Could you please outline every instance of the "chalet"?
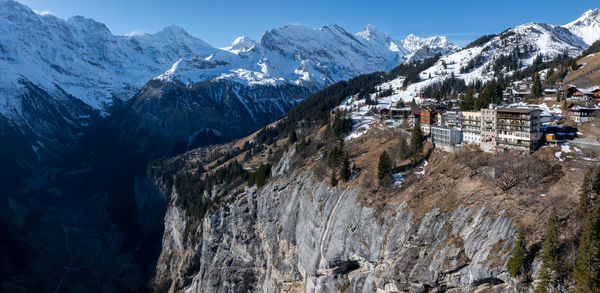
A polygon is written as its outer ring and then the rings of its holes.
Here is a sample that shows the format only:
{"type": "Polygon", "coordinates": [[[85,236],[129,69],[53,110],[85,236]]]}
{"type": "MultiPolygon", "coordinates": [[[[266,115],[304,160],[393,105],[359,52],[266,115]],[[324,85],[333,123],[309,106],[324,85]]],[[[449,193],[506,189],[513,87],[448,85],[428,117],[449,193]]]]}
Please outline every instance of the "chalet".
{"type": "Polygon", "coordinates": [[[496,142],[496,148],[498,151],[503,150],[513,150],[522,153],[531,153],[537,148],[542,137],[540,117],[541,113],[541,109],[529,108],[498,108],[496,111],[496,131],[497,135],[496,142]]]}
{"type": "Polygon", "coordinates": [[[522,101],[527,98],[531,96],[531,91],[527,89],[528,90],[513,91],[513,97],[514,101],[522,101]]]}
{"type": "Polygon", "coordinates": [[[407,107],[403,108],[395,108],[391,107],[393,108],[383,108],[379,109],[379,114],[383,117],[393,119],[401,119],[406,116],[406,117],[410,116],[411,110],[411,109],[407,107]]]}
{"type": "Polygon", "coordinates": [[[545,89],[544,90],[544,96],[549,96],[556,97],[558,91],[556,90],[558,89],[552,88],[547,88],[545,89]]]}
{"type": "Polygon", "coordinates": [[[584,101],[591,100],[595,98],[595,92],[591,90],[581,89],[578,88],[572,85],[568,85],[564,92],[564,96],[569,100],[575,100],[584,101]]]}
{"type": "Polygon", "coordinates": [[[568,106],[567,115],[570,120],[577,123],[583,123],[588,122],[594,120],[595,116],[600,112],[599,108],[595,106],[589,106],[578,104],[573,103],[568,106]]]}
{"type": "Polygon", "coordinates": [[[544,100],[554,100],[556,99],[558,94],[558,90],[554,88],[546,88],[545,90],[544,88],[543,96],[544,100]]]}

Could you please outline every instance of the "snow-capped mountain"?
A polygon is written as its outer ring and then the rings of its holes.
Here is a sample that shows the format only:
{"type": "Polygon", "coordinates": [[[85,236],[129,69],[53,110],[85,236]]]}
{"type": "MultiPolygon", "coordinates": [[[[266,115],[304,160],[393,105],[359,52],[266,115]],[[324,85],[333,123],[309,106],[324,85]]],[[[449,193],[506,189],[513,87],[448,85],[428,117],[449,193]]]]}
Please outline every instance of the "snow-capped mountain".
{"type": "Polygon", "coordinates": [[[246,37],[237,38],[230,47],[218,49],[174,26],[170,26],[155,34],[136,34],[124,36],[115,36],[101,23],[79,16],[64,20],[49,14],[39,14],[14,1],[0,0],[0,88],[4,93],[0,99],[0,114],[13,118],[19,114],[18,96],[22,87],[19,80],[26,79],[52,95],[57,95],[63,91],[81,100],[95,109],[103,111],[112,103],[113,99],[128,100],[149,80],[156,76],[163,80],[177,79],[184,82],[229,79],[248,85],[263,84],[271,85],[288,83],[301,84],[316,88],[363,73],[388,70],[401,61],[403,56],[431,44],[412,44],[409,49],[403,48],[402,43],[393,40],[387,35],[370,26],[360,33],[351,34],[335,24],[317,29],[300,26],[289,25],[266,32],[258,43],[246,37]]]}
{"type": "Polygon", "coordinates": [[[178,58],[204,55],[206,51],[214,50],[210,45],[185,33],[181,28],[169,27],[155,34],[137,35],[124,37],[113,35],[103,24],[78,16],[63,20],[49,14],[39,14],[16,2],[2,0],[0,4],[0,88],[5,91],[0,100],[0,113],[6,116],[17,114],[19,109],[11,99],[21,86],[18,81],[23,78],[32,82],[52,95],[59,93],[63,90],[96,109],[104,110],[113,98],[125,100],[130,98],[150,79],[171,66],[178,58]]]}
{"type": "Polygon", "coordinates": [[[422,60],[433,56],[437,54],[446,55],[459,51],[461,48],[455,45],[444,36],[434,36],[426,38],[423,38],[410,34],[402,42],[403,47],[410,52],[404,57],[405,61],[422,60]]]}
{"type": "Polygon", "coordinates": [[[588,11],[575,21],[565,25],[556,25],[534,22],[517,26],[509,29],[476,46],[471,46],[457,52],[443,56],[431,67],[420,73],[421,81],[410,85],[405,89],[400,89],[404,78],[400,77],[393,81],[386,83],[383,87],[397,89],[392,100],[411,100],[424,87],[454,76],[469,82],[477,80],[489,80],[499,73],[508,74],[515,70],[532,64],[537,56],[542,56],[543,60],[550,60],[565,53],[573,57],[578,55],[596,40],[600,39],[600,18],[598,9],[588,11]]]}
{"type": "MultiPolygon", "coordinates": [[[[79,16],[65,20],[46,13],[37,13],[26,6],[14,1],[0,0],[0,119],[5,129],[14,128],[16,133],[27,133],[23,148],[30,149],[39,156],[38,150],[63,145],[95,121],[99,115],[109,116],[113,105],[133,103],[136,107],[131,110],[142,117],[160,117],[162,109],[149,105],[158,97],[168,97],[184,104],[198,112],[190,116],[201,121],[207,115],[192,102],[180,100],[189,95],[213,101],[211,115],[246,117],[254,121],[247,123],[254,128],[283,116],[294,103],[312,92],[334,82],[364,73],[389,70],[402,61],[403,57],[419,46],[406,50],[403,45],[371,26],[354,35],[336,25],[326,26],[318,29],[301,26],[289,25],[267,31],[258,43],[246,37],[237,38],[228,48],[216,48],[173,25],[153,34],[113,35],[104,24],[79,16]],[[198,87],[207,87],[212,91],[199,91],[204,97],[198,96],[198,87]],[[175,88],[181,93],[181,97],[170,95],[175,88]],[[69,130],[57,135],[53,133],[68,126],[69,130]],[[140,114],[142,109],[157,112],[140,114]],[[260,96],[261,92],[271,93],[264,97],[260,96]],[[43,106],[36,101],[44,101],[43,106]]],[[[146,125],[161,126],[158,122],[146,125]]],[[[133,130],[140,125],[130,125],[133,130]]],[[[224,129],[214,129],[223,134],[224,129]]]]}
{"type": "Polygon", "coordinates": [[[589,10],[586,12],[579,18],[574,21],[563,26],[568,29],[574,34],[582,39],[586,44],[591,45],[594,41],[598,40],[598,36],[600,35],[600,11],[598,8],[591,10],[589,10]]]}
{"type": "Polygon", "coordinates": [[[424,39],[412,36],[413,42],[404,42],[411,46],[407,49],[402,42],[395,41],[388,35],[369,25],[361,32],[353,34],[336,25],[329,25],[318,29],[296,25],[287,25],[266,32],[258,43],[246,37],[237,38],[232,45],[223,49],[227,52],[215,52],[204,58],[183,59],[177,62],[173,67],[157,78],[162,80],[199,81],[230,79],[249,85],[278,85],[288,83],[315,88],[319,88],[337,81],[350,78],[359,74],[389,70],[402,61],[405,55],[415,53],[425,48],[436,50],[432,55],[420,54],[419,58],[429,57],[440,51],[446,53],[459,50],[444,37],[435,37],[424,39]]]}
{"type": "Polygon", "coordinates": [[[228,51],[238,54],[236,53],[241,53],[246,52],[254,48],[254,47],[257,43],[257,42],[248,37],[244,36],[243,36],[236,38],[232,44],[228,47],[222,49],[228,51]]]}

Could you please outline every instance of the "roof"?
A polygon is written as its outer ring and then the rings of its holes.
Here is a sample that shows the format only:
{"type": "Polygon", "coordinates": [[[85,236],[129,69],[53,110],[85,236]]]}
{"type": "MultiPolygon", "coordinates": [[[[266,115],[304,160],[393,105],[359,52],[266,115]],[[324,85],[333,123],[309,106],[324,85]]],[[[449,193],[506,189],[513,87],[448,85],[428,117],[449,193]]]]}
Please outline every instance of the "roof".
{"type": "Polygon", "coordinates": [[[497,110],[498,112],[511,113],[524,114],[528,114],[535,111],[541,111],[540,109],[532,108],[498,108],[497,110]]]}
{"type": "Polygon", "coordinates": [[[569,108],[569,111],[595,111],[600,109],[596,107],[587,107],[579,105],[575,105],[575,106],[569,108]]]}

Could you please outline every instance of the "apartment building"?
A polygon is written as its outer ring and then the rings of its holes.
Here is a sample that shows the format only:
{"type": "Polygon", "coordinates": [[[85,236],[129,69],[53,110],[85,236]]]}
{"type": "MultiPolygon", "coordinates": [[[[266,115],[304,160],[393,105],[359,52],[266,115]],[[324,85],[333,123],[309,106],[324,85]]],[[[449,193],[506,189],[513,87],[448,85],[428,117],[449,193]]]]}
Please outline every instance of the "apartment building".
{"type": "Polygon", "coordinates": [[[464,111],[460,113],[460,128],[463,133],[463,139],[464,143],[469,143],[480,144],[481,140],[481,112],[479,111],[476,112],[472,111],[464,111]]]}
{"type": "Polygon", "coordinates": [[[490,104],[488,108],[481,109],[481,136],[480,147],[483,151],[487,152],[491,152],[495,151],[497,134],[496,131],[496,110],[494,105],[490,104]]]}
{"type": "Polygon", "coordinates": [[[420,110],[420,118],[419,116],[422,131],[425,135],[429,135],[431,130],[431,126],[434,125],[437,118],[437,113],[436,111],[432,111],[429,107],[425,107],[424,109],[420,110]]]}
{"type": "Polygon", "coordinates": [[[541,124],[541,110],[530,108],[499,108],[495,111],[496,121],[496,147],[498,151],[507,150],[513,150],[522,153],[530,153],[536,150],[542,137],[541,124]]]}
{"type": "Polygon", "coordinates": [[[542,110],[537,108],[515,108],[503,107],[497,108],[494,104],[479,111],[448,111],[440,115],[442,124],[432,122],[430,109],[420,110],[421,127],[427,127],[426,135],[430,135],[432,142],[445,148],[464,143],[478,144],[483,151],[491,152],[511,150],[523,153],[531,153],[537,149],[542,138],[541,126],[542,122],[542,110]]]}
{"type": "Polygon", "coordinates": [[[442,126],[431,126],[431,141],[437,145],[445,147],[449,147],[457,145],[462,143],[462,133],[459,129],[455,128],[451,128],[442,126]]]}
{"type": "Polygon", "coordinates": [[[452,110],[444,112],[441,116],[442,120],[441,120],[443,123],[439,125],[445,125],[446,127],[453,128],[460,128],[461,120],[461,112],[459,111],[455,111],[452,110]]]}

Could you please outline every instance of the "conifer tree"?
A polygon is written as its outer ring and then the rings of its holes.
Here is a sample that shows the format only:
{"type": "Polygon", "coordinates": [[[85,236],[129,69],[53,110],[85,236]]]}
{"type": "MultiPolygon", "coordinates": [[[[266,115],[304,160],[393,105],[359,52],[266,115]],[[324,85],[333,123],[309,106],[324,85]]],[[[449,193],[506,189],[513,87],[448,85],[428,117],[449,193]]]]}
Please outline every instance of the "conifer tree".
{"type": "Polygon", "coordinates": [[[349,157],[348,159],[348,154],[346,151],[343,159],[342,166],[342,167],[340,171],[340,179],[341,179],[345,182],[347,182],[349,179],[351,175],[349,157]]]}
{"type": "Polygon", "coordinates": [[[600,292],[600,211],[599,207],[600,195],[600,168],[587,170],[580,192],[578,216],[585,218],[582,232],[579,241],[573,274],[573,278],[576,284],[573,292],[600,292]]]}
{"type": "Polygon", "coordinates": [[[378,179],[380,184],[384,184],[387,180],[390,175],[391,165],[391,161],[386,151],[383,151],[380,156],[379,159],[378,167],[377,176],[378,179]]]}
{"type": "Polygon", "coordinates": [[[337,176],[335,170],[334,170],[332,174],[332,176],[330,182],[331,186],[334,187],[338,184],[337,176]]]}
{"type": "Polygon", "coordinates": [[[538,283],[535,289],[535,293],[548,292],[551,285],[553,275],[557,270],[559,265],[558,256],[558,221],[555,207],[553,207],[547,222],[546,233],[541,258],[542,256],[542,264],[538,278],[538,283]]]}
{"type": "Polygon", "coordinates": [[[543,249],[542,259],[544,263],[548,264],[549,268],[556,271],[558,268],[559,263],[558,258],[558,245],[559,247],[558,238],[559,233],[558,228],[558,220],[555,207],[553,207],[551,211],[550,216],[547,223],[545,239],[543,249]]]}
{"type": "Polygon", "coordinates": [[[532,88],[532,95],[534,99],[537,99],[541,97],[542,93],[542,87],[541,83],[540,76],[537,72],[534,77],[532,88]]]}
{"type": "Polygon", "coordinates": [[[417,119],[413,129],[410,147],[411,145],[411,155],[413,159],[413,164],[414,162],[415,164],[418,159],[422,149],[424,137],[421,128],[420,119],[417,119]]]}
{"type": "Polygon", "coordinates": [[[295,144],[293,143],[297,142],[297,135],[295,131],[296,130],[292,130],[289,135],[289,139],[288,140],[289,144],[295,144]]]}
{"type": "Polygon", "coordinates": [[[579,242],[573,275],[576,285],[573,292],[600,292],[600,285],[599,274],[600,270],[599,263],[599,248],[598,229],[598,211],[589,212],[584,224],[582,233],[579,242]]]}
{"type": "Polygon", "coordinates": [[[539,273],[538,279],[538,283],[537,283],[535,288],[534,293],[545,293],[549,292],[551,274],[549,268],[542,265],[542,266],[539,273]]]}
{"type": "Polygon", "coordinates": [[[591,207],[591,203],[592,197],[591,199],[592,191],[592,183],[593,169],[590,169],[585,173],[582,185],[579,192],[579,204],[578,208],[577,213],[579,217],[583,218],[587,217],[591,207]]]}
{"type": "Polygon", "coordinates": [[[469,111],[474,109],[474,102],[475,104],[474,97],[474,92],[472,87],[470,86],[466,89],[465,100],[461,102],[460,106],[460,110],[463,111],[469,111]]]}
{"type": "Polygon", "coordinates": [[[507,268],[512,277],[516,277],[521,274],[527,251],[526,250],[526,243],[524,229],[520,227],[519,234],[516,246],[514,251],[507,264],[507,268]]]}

